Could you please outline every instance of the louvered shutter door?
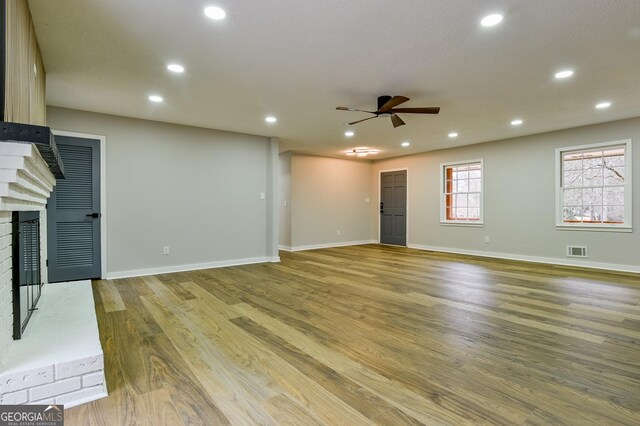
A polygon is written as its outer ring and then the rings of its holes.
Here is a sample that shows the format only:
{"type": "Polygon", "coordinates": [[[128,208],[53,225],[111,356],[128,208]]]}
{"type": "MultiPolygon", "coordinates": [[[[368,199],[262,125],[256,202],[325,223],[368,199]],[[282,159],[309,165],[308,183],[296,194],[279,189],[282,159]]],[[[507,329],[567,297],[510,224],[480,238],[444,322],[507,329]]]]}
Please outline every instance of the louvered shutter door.
{"type": "Polygon", "coordinates": [[[49,281],[66,281],[100,277],[100,270],[99,219],[94,219],[87,215],[100,212],[99,199],[99,141],[66,137],[57,137],[58,148],[65,168],[65,179],[58,180],[50,201],[49,218],[49,250],[54,252],[49,254],[49,281]]]}
{"type": "Polygon", "coordinates": [[[91,147],[67,145],[63,144],[58,146],[62,158],[66,173],[65,178],[57,181],[57,209],[92,209],[93,192],[92,191],[92,156],[91,147]]]}

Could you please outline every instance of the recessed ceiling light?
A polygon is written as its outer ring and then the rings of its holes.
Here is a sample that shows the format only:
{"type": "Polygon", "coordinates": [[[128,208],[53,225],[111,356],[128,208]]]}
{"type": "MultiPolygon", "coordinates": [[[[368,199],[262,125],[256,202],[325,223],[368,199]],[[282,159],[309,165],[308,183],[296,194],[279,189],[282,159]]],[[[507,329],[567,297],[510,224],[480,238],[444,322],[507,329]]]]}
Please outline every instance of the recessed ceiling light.
{"type": "Polygon", "coordinates": [[[498,24],[503,20],[503,16],[500,14],[491,14],[489,15],[484,17],[481,21],[481,25],[485,27],[490,27],[494,26],[498,24]]]}
{"type": "Polygon", "coordinates": [[[344,135],[347,137],[353,137],[355,133],[352,131],[345,131],[344,135]]]}
{"type": "Polygon", "coordinates": [[[155,95],[151,95],[148,97],[149,101],[157,103],[163,102],[163,98],[161,96],[155,95]]]}
{"type": "Polygon", "coordinates": [[[401,145],[403,147],[408,147],[410,146],[410,142],[406,141],[404,142],[402,142],[401,145]]]}
{"type": "Polygon", "coordinates": [[[214,6],[209,6],[204,9],[204,12],[207,17],[214,20],[221,20],[225,18],[226,16],[226,12],[222,9],[218,7],[214,6]]]}
{"type": "Polygon", "coordinates": [[[167,67],[168,70],[177,73],[181,73],[185,71],[184,67],[178,64],[169,64],[167,67]]]}
{"type": "Polygon", "coordinates": [[[265,119],[266,122],[269,123],[275,123],[277,122],[277,118],[273,116],[267,116],[265,119]]]}
{"type": "Polygon", "coordinates": [[[452,132],[448,134],[448,137],[451,138],[456,138],[458,137],[458,133],[456,132],[452,132]]]}
{"type": "Polygon", "coordinates": [[[570,77],[574,75],[574,71],[572,70],[563,70],[556,73],[555,76],[556,79],[565,79],[570,77]]]}
{"type": "Polygon", "coordinates": [[[605,101],[606,102],[601,102],[595,105],[595,108],[600,109],[605,109],[610,107],[611,106],[611,102],[605,101]]]}
{"type": "Polygon", "coordinates": [[[512,126],[519,126],[523,124],[523,120],[521,119],[514,119],[516,120],[512,120],[511,123],[512,126]]]}

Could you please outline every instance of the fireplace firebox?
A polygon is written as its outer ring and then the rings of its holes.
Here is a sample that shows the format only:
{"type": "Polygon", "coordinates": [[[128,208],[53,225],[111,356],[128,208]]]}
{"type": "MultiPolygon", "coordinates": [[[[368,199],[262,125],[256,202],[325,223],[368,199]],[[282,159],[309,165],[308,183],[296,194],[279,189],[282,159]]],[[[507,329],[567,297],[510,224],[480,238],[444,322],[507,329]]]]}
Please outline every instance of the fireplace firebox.
{"type": "Polygon", "coordinates": [[[38,211],[31,212],[14,212],[12,218],[12,255],[13,307],[13,337],[16,341],[21,338],[40,298],[42,284],[40,265],[40,215],[38,211]]]}

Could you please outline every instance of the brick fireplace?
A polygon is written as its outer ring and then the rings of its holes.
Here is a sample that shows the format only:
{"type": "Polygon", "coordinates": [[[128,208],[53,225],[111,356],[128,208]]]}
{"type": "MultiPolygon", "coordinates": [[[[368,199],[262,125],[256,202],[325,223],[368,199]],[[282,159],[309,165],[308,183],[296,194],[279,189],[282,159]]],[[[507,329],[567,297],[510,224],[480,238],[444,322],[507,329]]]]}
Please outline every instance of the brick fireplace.
{"type": "Polygon", "coordinates": [[[90,281],[47,284],[47,258],[46,205],[57,179],[63,177],[63,169],[50,129],[46,127],[21,125],[2,122],[0,126],[0,404],[45,403],[63,404],[69,407],[106,396],[103,355],[100,343],[90,281]],[[32,291],[41,290],[40,299],[36,309],[27,303],[19,309],[31,309],[18,317],[20,332],[16,334],[14,318],[14,290],[25,291],[15,281],[21,279],[20,274],[32,274],[26,278],[33,282],[32,291]],[[16,233],[29,234],[33,241],[18,248],[20,239],[16,233]],[[34,256],[32,243],[39,241],[39,256],[34,256]],[[38,258],[39,265],[24,265],[38,258]],[[30,226],[21,228],[21,222],[30,226]],[[25,314],[31,314],[27,323],[25,314]],[[27,256],[25,249],[32,251],[27,256]],[[39,269],[38,276],[33,272],[39,269]]]}

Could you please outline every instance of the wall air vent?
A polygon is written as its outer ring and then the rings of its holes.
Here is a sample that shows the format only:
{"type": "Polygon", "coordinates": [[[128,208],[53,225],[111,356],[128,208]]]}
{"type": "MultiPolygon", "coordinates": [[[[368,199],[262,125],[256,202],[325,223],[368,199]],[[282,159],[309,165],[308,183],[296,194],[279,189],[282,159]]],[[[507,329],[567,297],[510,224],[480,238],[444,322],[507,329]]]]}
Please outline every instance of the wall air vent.
{"type": "Polygon", "coordinates": [[[567,256],[570,257],[581,257],[586,258],[587,256],[587,247],[585,246],[567,246],[567,256]]]}

